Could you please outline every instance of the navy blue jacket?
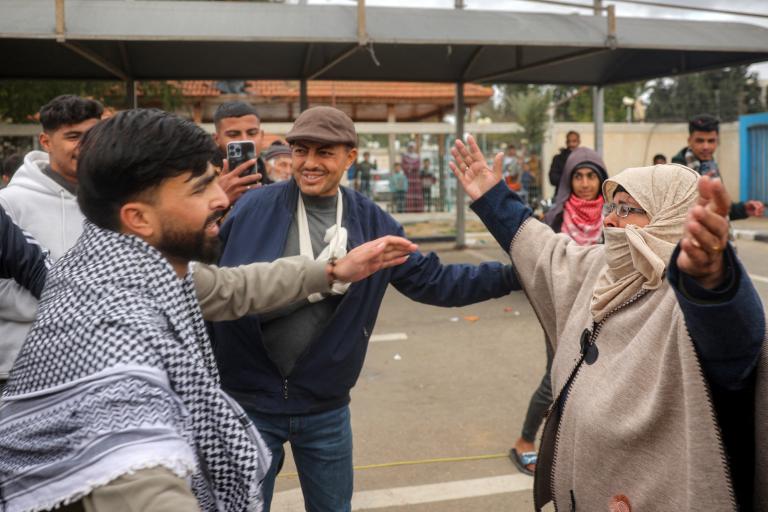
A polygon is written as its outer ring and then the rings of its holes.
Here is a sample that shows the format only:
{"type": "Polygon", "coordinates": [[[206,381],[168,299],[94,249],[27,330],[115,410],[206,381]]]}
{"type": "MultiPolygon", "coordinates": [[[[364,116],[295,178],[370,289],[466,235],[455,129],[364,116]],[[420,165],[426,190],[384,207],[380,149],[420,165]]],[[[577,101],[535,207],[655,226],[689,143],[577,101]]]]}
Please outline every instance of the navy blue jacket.
{"type": "Polygon", "coordinates": [[[22,286],[28,289],[35,297],[39,298],[47,277],[47,264],[46,255],[37,243],[31,236],[18,227],[2,208],[0,208],[0,278],[13,278],[22,286]]]}
{"type": "MultiPolygon", "coordinates": [[[[282,376],[265,351],[258,315],[250,316],[234,321],[212,323],[212,337],[223,386],[233,397],[250,408],[274,414],[303,414],[327,410],[347,404],[350,390],[356,382],[363,364],[369,337],[373,330],[381,302],[389,283],[411,299],[428,304],[442,306],[462,306],[502,296],[520,287],[510,267],[495,262],[478,265],[442,265],[436,255],[415,253],[403,265],[381,271],[350,287],[321,335],[312,342],[297,362],[290,376],[282,376]]],[[[240,199],[222,227],[221,234],[224,244],[220,265],[227,266],[276,260],[282,256],[291,223],[296,211],[299,191],[294,180],[250,191],[240,199]]],[[[344,215],[343,225],[348,229],[348,249],[385,235],[403,235],[403,229],[392,217],[364,196],[349,189],[342,188],[344,215]]]]}

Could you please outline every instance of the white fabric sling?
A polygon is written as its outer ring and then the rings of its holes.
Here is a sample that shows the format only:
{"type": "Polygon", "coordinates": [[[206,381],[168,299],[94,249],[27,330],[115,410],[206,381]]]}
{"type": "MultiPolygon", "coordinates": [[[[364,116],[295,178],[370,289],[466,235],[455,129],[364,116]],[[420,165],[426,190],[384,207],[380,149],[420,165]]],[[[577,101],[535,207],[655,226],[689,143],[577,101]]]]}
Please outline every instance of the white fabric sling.
{"type": "MultiPolygon", "coordinates": [[[[301,194],[299,194],[297,209],[297,217],[300,255],[304,256],[317,261],[326,261],[332,258],[337,259],[344,257],[347,253],[348,231],[342,226],[343,210],[343,200],[340,187],[337,193],[336,218],[336,223],[327,229],[324,236],[324,241],[326,245],[319,255],[315,256],[312,245],[306,211],[301,194]]],[[[330,293],[334,295],[344,295],[350,286],[350,283],[334,281],[330,293]]],[[[314,303],[323,300],[326,295],[319,293],[314,293],[308,297],[309,302],[314,303]]]]}

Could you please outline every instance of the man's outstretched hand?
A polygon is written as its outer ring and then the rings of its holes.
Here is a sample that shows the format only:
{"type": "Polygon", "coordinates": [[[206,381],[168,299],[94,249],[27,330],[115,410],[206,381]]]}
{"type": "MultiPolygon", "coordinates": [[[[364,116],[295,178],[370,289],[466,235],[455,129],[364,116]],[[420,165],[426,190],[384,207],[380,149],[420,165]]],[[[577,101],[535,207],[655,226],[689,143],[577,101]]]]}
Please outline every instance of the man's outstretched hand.
{"type": "Polygon", "coordinates": [[[449,166],[466,192],[472,200],[476,200],[497,184],[502,179],[503,153],[496,154],[493,163],[493,169],[489,168],[484,157],[473,136],[469,134],[466,146],[460,139],[456,140],[451,152],[455,161],[449,162],[449,166]]]}
{"type": "Polygon", "coordinates": [[[234,204],[247,190],[261,186],[260,182],[262,178],[261,173],[254,173],[250,175],[243,176],[241,175],[248,167],[256,165],[257,161],[255,159],[244,162],[233,170],[230,170],[228,160],[224,158],[222,170],[219,176],[219,184],[227,196],[231,204],[234,204]]]}
{"type": "Polygon", "coordinates": [[[338,280],[344,282],[355,282],[366,278],[379,270],[399,265],[405,262],[410,254],[418,249],[417,245],[404,238],[396,236],[385,236],[356,247],[350,251],[343,257],[337,260],[335,266],[327,265],[327,271],[330,283],[334,276],[338,280]]]}
{"type": "Polygon", "coordinates": [[[712,289],[722,284],[725,277],[725,265],[723,253],[728,244],[728,214],[731,202],[721,180],[702,176],[698,181],[699,195],[698,203],[689,210],[685,226],[684,234],[680,244],[681,248],[677,260],[677,265],[680,270],[694,278],[703,288],[712,289]]]}
{"type": "Polygon", "coordinates": [[[765,205],[761,201],[757,200],[747,200],[745,204],[746,211],[748,216],[755,217],[760,217],[764,216],[765,209],[765,205]]]}

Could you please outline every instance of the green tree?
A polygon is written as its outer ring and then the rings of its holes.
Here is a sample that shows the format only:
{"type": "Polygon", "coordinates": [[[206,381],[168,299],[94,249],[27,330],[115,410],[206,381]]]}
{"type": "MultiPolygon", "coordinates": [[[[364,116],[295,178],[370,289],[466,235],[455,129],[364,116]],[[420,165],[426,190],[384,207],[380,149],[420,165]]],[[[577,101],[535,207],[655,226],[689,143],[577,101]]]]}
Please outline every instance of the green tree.
{"type": "MultiPolygon", "coordinates": [[[[55,80],[2,80],[0,84],[0,122],[22,123],[29,122],[36,122],[35,115],[43,105],[55,97],[64,94],[74,94],[99,100],[107,106],[118,109],[128,108],[125,83],[115,81],[77,81],[55,80]]],[[[169,110],[175,109],[181,102],[180,90],[174,85],[166,82],[156,82],[148,81],[137,84],[143,94],[139,97],[139,105],[155,106],[169,110]]]]}
{"type": "MultiPolygon", "coordinates": [[[[593,115],[593,96],[591,87],[565,86],[556,86],[553,90],[553,99],[558,106],[556,110],[556,120],[568,122],[591,122],[593,115]]],[[[623,104],[623,98],[628,97],[636,99],[644,94],[648,88],[644,82],[630,82],[622,84],[611,85],[604,88],[604,103],[605,107],[604,118],[605,122],[622,122],[626,120],[626,108],[623,104]]]]}
{"type": "Polygon", "coordinates": [[[551,100],[551,94],[549,90],[542,88],[532,88],[526,91],[516,92],[506,97],[505,101],[514,121],[521,125],[523,129],[523,135],[528,141],[529,146],[538,152],[541,148],[548,123],[548,110],[551,100]]]}
{"type": "Polygon", "coordinates": [[[763,111],[765,106],[760,94],[760,88],[757,82],[757,74],[748,72],[748,66],[737,66],[728,68],[680,76],[672,78],[661,78],[650,83],[650,101],[646,115],[648,121],[661,122],[683,122],[700,113],[707,113],[715,115],[725,122],[737,120],[739,115],[763,111]]]}

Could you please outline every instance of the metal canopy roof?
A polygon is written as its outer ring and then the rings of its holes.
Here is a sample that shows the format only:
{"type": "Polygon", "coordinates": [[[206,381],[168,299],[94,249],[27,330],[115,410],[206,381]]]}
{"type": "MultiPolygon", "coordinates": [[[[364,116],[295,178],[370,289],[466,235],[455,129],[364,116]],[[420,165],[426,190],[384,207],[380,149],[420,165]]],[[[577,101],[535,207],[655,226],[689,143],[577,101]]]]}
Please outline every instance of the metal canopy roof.
{"type": "Polygon", "coordinates": [[[618,18],[612,35],[608,17],[441,9],[367,8],[359,32],[357,7],[340,6],[300,6],[257,3],[112,0],[3,0],[0,4],[0,78],[135,79],[313,79],[452,82],[504,82],[600,85],[768,60],[768,29],[750,24],[629,18],[618,18]]]}

